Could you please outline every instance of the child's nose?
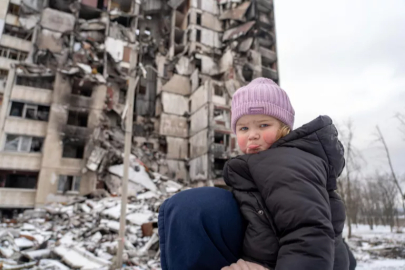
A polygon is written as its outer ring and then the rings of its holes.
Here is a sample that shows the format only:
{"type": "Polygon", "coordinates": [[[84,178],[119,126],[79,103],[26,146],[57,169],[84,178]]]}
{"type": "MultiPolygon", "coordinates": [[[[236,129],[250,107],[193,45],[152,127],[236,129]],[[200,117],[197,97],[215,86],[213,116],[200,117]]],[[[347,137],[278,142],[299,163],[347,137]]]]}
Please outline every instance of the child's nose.
{"type": "Polygon", "coordinates": [[[259,132],[252,131],[249,135],[249,139],[251,140],[256,139],[258,139],[260,136],[259,132]]]}

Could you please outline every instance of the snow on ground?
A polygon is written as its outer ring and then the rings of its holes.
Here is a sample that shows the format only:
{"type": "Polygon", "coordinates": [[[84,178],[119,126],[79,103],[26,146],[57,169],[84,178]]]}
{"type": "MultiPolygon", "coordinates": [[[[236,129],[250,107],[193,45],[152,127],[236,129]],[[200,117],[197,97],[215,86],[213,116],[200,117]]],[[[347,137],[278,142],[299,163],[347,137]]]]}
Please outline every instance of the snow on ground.
{"type": "MultiPolygon", "coordinates": [[[[403,234],[400,230],[394,229],[392,233],[389,226],[376,226],[371,231],[368,225],[353,225],[352,230],[352,238],[348,242],[357,260],[358,265],[356,270],[405,270],[405,230],[403,234]]],[[[347,225],[344,232],[344,237],[347,239],[348,230],[347,232],[347,225]]]]}

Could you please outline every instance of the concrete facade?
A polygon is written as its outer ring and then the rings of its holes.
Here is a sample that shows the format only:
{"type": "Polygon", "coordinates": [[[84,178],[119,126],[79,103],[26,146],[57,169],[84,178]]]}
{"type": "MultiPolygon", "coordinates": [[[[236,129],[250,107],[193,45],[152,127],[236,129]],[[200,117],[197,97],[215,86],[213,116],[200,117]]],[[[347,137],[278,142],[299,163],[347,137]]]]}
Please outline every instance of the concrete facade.
{"type": "Polygon", "coordinates": [[[135,87],[133,135],[133,148],[131,153],[150,169],[176,180],[201,185],[223,185],[222,170],[226,160],[238,153],[235,137],[230,128],[232,94],[240,87],[257,77],[264,76],[279,82],[273,1],[269,0],[246,1],[224,0],[177,0],[79,1],[73,6],[61,1],[0,1],[0,12],[0,208],[23,208],[40,207],[48,202],[61,201],[70,196],[87,194],[98,188],[110,189],[108,167],[122,163],[124,135],[124,117],[127,112],[126,95],[129,87],[135,87]],[[150,154],[141,154],[140,149],[150,154]]]}

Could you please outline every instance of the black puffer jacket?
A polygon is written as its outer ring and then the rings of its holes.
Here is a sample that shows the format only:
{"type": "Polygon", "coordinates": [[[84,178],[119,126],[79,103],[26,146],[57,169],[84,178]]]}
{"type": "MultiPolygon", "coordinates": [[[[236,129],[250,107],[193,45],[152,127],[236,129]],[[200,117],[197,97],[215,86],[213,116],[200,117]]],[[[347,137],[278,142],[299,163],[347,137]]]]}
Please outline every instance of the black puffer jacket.
{"type": "Polygon", "coordinates": [[[344,270],[348,269],[347,251],[342,241],[341,234],[344,226],[345,216],[345,206],[336,192],[336,178],[341,174],[345,164],[343,147],[338,138],[337,130],[328,116],[320,116],[311,122],[295,130],[288,135],[274,143],[270,149],[256,154],[239,156],[228,161],[224,170],[224,177],[227,184],[233,188],[233,193],[241,208],[242,213],[248,223],[245,235],[243,252],[245,260],[258,263],[271,269],[282,270],[344,270]]]}

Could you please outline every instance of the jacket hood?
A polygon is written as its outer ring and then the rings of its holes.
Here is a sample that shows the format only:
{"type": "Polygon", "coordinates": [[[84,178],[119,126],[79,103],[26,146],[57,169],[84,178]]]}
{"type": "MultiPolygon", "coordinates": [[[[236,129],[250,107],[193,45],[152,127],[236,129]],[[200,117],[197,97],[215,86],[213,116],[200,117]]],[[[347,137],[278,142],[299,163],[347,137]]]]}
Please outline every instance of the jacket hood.
{"type": "Polygon", "coordinates": [[[337,130],[329,116],[319,116],[314,120],[291,132],[291,133],[274,143],[270,149],[282,147],[293,147],[317,156],[325,161],[329,166],[329,178],[327,182],[327,190],[336,189],[336,179],[339,177],[343,170],[345,165],[344,150],[342,143],[338,140],[338,134],[337,130]]]}

